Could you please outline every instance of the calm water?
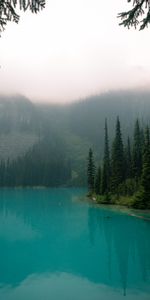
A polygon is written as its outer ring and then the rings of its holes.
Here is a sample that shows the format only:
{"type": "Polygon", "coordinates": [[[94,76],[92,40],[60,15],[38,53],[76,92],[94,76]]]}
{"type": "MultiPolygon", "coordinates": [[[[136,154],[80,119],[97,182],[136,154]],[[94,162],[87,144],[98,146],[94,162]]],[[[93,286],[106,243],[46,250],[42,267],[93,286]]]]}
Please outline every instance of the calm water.
{"type": "Polygon", "coordinates": [[[120,212],[115,212],[110,209],[100,208],[81,200],[85,194],[85,190],[81,189],[43,189],[39,190],[0,190],[0,300],[118,300],[125,299],[150,300],[150,222],[129,216],[120,212]]]}

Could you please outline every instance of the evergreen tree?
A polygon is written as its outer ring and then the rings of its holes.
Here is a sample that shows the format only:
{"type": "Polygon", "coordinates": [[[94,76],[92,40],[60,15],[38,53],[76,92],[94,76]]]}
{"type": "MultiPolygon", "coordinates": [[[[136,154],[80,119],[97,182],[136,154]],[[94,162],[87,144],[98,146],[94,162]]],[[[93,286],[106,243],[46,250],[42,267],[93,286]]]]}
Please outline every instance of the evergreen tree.
{"type": "Polygon", "coordinates": [[[141,146],[143,152],[143,146],[145,142],[145,135],[144,128],[141,128],[140,130],[141,142],[141,146]]]}
{"type": "Polygon", "coordinates": [[[97,195],[100,195],[101,193],[101,168],[100,166],[97,170],[95,182],[95,191],[97,195]]]}
{"type": "Polygon", "coordinates": [[[123,26],[128,28],[128,29],[133,26],[136,28],[137,28],[139,24],[139,29],[142,30],[146,28],[149,25],[150,21],[150,1],[148,0],[138,0],[130,1],[132,0],[128,0],[126,1],[132,3],[132,7],[126,11],[124,12],[119,13],[118,17],[122,18],[121,19],[121,23],[118,25],[123,25],[123,26]]]}
{"type": "Polygon", "coordinates": [[[142,173],[141,180],[140,189],[135,198],[135,201],[134,206],[138,208],[145,209],[149,209],[150,207],[150,139],[149,128],[147,127],[145,131],[145,138],[144,149],[143,158],[142,173]]]}
{"type": "Polygon", "coordinates": [[[113,194],[117,193],[118,195],[118,187],[123,181],[125,176],[124,171],[124,154],[122,138],[121,130],[120,126],[120,122],[119,117],[117,117],[116,128],[116,133],[114,141],[112,147],[111,167],[111,173],[112,171],[111,180],[111,190],[113,194]]]}
{"type": "Polygon", "coordinates": [[[110,189],[110,161],[109,146],[108,133],[107,122],[107,118],[105,121],[105,134],[104,151],[103,165],[102,174],[102,178],[101,187],[101,191],[103,195],[108,193],[110,189]]]}
{"type": "Polygon", "coordinates": [[[88,178],[88,186],[89,194],[93,193],[94,192],[95,182],[95,167],[94,162],[92,149],[91,148],[89,149],[88,162],[87,174],[88,178]]]}
{"type": "Polygon", "coordinates": [[[133,177],[135,178],[137,185],[138,183],[138,181],[141,175],[142,167],[142,137],[139,122],[139,121],[137,118],[135,125],[134,133],[133,150],[133,177]]]}
{"type": "Polygon", "coordinates": [[[131,178],[132,176],[132,163],[131,148],[130,139],[128,136],[127,145],[127,146],[125,150],[125,163],[126,163],[125,167],[126,171],[125,174],[126,172],[126,179],[131,178]]]}
{"type": "Polygon", "coordinates": [[[71,168],[70,163],[67,158],[65,153],[65,149],[63,149],[63,146],[55,148],[55,144],[53,149],[49,142],[47,137],[46,143],[45,140],[41,140],[40,143],[35,144],[25,155],[14,160],[1,161],[0,166],[0,186],[60,186],[68,184],[71,179],[71,168]]]}
{"type": "Polygon", "coordinates": [[[45,7],[45,0],[14,0],[12,1],[0,0],[0,33],[4,30],[7,23],[11,21],[17,23],[19,22],[20,15],[19,17],[18,12],[18,8],[21,10],[25,11],[29,9],[32,13],[36,13],[45,7]]]}

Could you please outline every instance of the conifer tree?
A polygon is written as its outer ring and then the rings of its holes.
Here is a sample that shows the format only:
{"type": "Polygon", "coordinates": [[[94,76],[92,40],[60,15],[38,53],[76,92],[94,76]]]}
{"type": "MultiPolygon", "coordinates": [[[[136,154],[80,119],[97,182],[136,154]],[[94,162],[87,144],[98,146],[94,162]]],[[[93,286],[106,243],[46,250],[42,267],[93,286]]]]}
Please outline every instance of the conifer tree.
{"type": "Polygon", "coordinates": [[[145,134],[143,126],[140,130],[141,141],[141,145],[142,151],[143,153],[143,146],[145,142],[145,134]]]}
{"type": "Polygon", "coordinates": [[[147,127],[145,131],[145,139],[144,148],[143,159],[142,172],[140,189],[136,196],[134,206],[138,208],[145,209],[149,209],[150,207],[150,139],[149,128],[147,127]]]}
{"type": "Polygon", "coordinates": [[[93,156],[93,152],[91,148],[89,149],[88,162],[87,174],[88,178],[88,186],[89,194],[92,194],[94,192],[95,184],[95,166],[93,156]]]}
{"type": "Polygon", "coordinates": [[[125,154],[126,158],[125,160],[126,166],[125,165],[126,173],[126,179],[129,178],[133,177],[132,176],[132,164],[131,149],[130,139],[128,136],[127,145],[127,146],[125,150],[125,154]]]}
{"type": "Polygon", "coordinates": [[[102,174],[102,178],[101,187],[101,191],[103,195],[108,193],[110,188],[110,162],[109,145],[108,134],[107,119],[105,119],[105,134],[104,151],[103,165],[102,174]]]}
{"type": "Polygon", "coordinates": [[[41,10],[45,7],[45,0],[6,0],[0,0],[0,35],[3,30],[4,30],[7,23],[11,21],[17,23],[19,22],[20,17],[18,14],[18,10],[22,10],[24,11],[29,10],[33,13],[36,13],[41,10]]]}
{"type": "Polygon", "coordinates": [[[135,179],[137,184],[141,175],[142,167],[142,137],[139,122],[139,121],[137,118],[135,125],[134,134],[133,151],[133,176],[135,179]]]}
{"type": "Polygon", "coordinates": [[[111,190],[113,194],[117,193],[118,195],[118,187],[123,181],[125,176],[124,171],[124,154],[122,138],[120,123],[119,117],[117,117],[116,128],[116,133],[114,141],[112,147],[111,167],[112,176],[111,177],[111,190]]]}
{"type": "Polygon", "coordinates": [[[127,2],[131,4],[132,1],[132,7],[124,12],[119,13],[118,16],[119,17],[121,18],[121,23],[118,25],[123,25],[123,26],[128,28],[128,29],[133,26],[136,28],[137,28],[139,24],[139,29],[142,30],[146,28],[149,25],[150,21],[150,1],[148,0],[136,0],[130,1],[132,0],[127,0],[127,2]]]}
{"type": "Polygon", "coordinates": [[[101,193],[101,168],[100,166],[97,170],[95,182],[95,191],[97,195],[100,195],[101,193]]]}

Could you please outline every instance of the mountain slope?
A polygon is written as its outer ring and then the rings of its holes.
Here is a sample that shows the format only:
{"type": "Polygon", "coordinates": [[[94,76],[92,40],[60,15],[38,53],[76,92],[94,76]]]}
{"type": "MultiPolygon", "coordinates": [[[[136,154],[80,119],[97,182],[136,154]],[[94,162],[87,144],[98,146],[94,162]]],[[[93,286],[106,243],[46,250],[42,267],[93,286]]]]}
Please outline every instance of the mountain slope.
{"type": "Polygon", "coordinates": [[[101,160],[103,156],[104,130],[104,122],[106,117],[108,120],[108,125],[109,137],[112,142],[115,130],[114,127],[117,115],[119,115],[122,127],[123,134],[125,138],[133,132],[135,119],[138,117],[143,124],[150,121],[150,92],[125,91],[123,92],[116,92],[93,96],[71,104],[66,105],[34,104],[26,98],[22,96],[18,96],[8,97],[0,96],[0,157],[13,159],[24,154],[36,144],[45,139],[45,148],[48,136],[49,144],[49,154],[52,147],[54,154],[61,145],[63,140],[65,152],[67,157],[70,162],[72,170],[72,179],[70,184],[82,185],[86,183],[86,174],[87,154],[90,146],[94,149],[95,157],[97,161],[101,160]],[[54,151],[54,142],[57,138],[57,143],[54,151]]]}

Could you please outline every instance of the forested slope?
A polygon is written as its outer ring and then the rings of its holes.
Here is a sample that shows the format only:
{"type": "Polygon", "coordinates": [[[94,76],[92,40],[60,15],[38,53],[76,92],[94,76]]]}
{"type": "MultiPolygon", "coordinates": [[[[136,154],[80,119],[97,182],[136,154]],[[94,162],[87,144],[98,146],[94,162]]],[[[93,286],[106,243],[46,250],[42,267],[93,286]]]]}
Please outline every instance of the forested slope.
{"type": "Polygon", "coordinates": [[[97,161],[102,160],[104,140],[104,127],[105,119],[107,117],[110,140],[113,139],[115,132],[114,124],[117,116],[121,119],[123,137],[125,138],[129,135],[132,139],[134,124],[137,116],[141,124],[148,123],[150,114],[150,92],[132,91],[121,91],[119,92],[112,92],[101,95],[92,96],[86,99],[82,99],[73,103],[65,105],[39,104],[34,104],[29,100],[22,96],[0,96],[0,159],[5,161],[9,158],[10,161],[23,156],[29,152],[31,153],[32,148],[39,149],[39,143],[43,143],[43,149],[40,150],[44,161],[45,157],[45,146],[50,153],[49,160],[53,160],[55,155],[62,149],[65,154],[66,158],[71,169],[71,177],[67,184],[81,185],[86,183],[86,171],[88,150],[91,146],[94,150],[95,156],[97,161]],[[50,150],[52,147],[53,151],[50,150]]]}

